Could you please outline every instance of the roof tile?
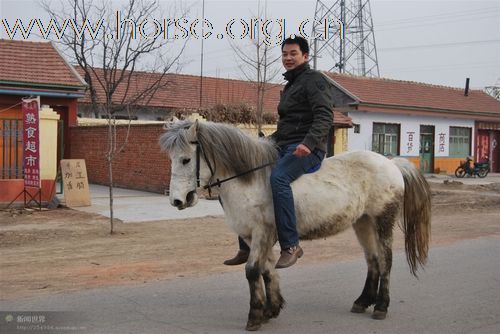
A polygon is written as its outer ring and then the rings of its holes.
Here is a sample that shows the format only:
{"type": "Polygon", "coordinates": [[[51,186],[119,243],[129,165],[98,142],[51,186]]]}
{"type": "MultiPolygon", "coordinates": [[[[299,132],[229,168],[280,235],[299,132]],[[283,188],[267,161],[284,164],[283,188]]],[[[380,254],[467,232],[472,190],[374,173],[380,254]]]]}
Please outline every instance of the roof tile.
{"type": "Polygon", "coordinates": [[[498,101],[481,90],[469,90],[468,96],[464,96],[464,88],[457,88],[427,84],[423,83],[388,79],[363,77],[334,73],[327,73],[335,82],[346,90],[362,103],[369,103],[396,106],[412,107],[455,111],[482,112],[497,114],[500,116],[500,101],[498,101]]]}
{"type": "MultiPolygon", "coordinates": [[[[156,92],[152,98],[148,97],[141,102],[141,104],[156,107],[182,109],[197,109],[200,105],[200,87],[201,81],[199,76],[167,73],[163,78],[162,88],[156,92]]],[[[209,107],[219,104],[231,104],[246,103],[254,106],[257,99],[255,84],[247,81],[228,79],[209,77],[203,77],[203,86],[202,107],[209,107]]],[[[133,89],[126,90],[125,84],[119,86],[113,96],[114,103],[120,104],[134,99],[134,94],[144,91],[151,85],[160,78],[160,74],[149,73],[145,72],[135,72],[130,81],[130,84],[133,89]]],[[[275,112],[278,103],[282,85],[276,84],[267,84],[265,93],[264,110],[268,112],[275,112]]],[[[96,83],[95,87],[99,100],[103,101],[104,91],[100,85],[96,83]]],[[[103,69],[95,68],[97,75],[103,78],[103,69]]],[[[89,103],[90,99],[88,95],[80,101],[84,103],[89,103]]],[[[77,66],[77,71],[84,77],[83,71],[77,66]]]]}
{"type": "Polygon", "coordinates": [[[0,81],[9,81],[28,84],[37,84],[58,85],[82,87],[84,83],[66,62],[55,48],[51,42],[34,42],[0,39],[0,81]]]}

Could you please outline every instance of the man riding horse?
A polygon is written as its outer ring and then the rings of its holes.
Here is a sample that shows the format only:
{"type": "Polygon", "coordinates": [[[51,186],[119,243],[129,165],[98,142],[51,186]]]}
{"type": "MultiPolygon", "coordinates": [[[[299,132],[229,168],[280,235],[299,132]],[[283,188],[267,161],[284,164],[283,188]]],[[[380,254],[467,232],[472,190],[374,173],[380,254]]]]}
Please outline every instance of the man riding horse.
{"type": "MultiPolygon", "coordinates": [[[[279,119],[276,132],[270,135],[279,148],[279,159],[274,166],[271,175],[271,185],[276,227],[278,232],[278,238],[281,248],[281,255],[276,264],[276,268],[285,268],[293,265],[303,255],[303,251],[299,244],[299,236],[297,232],[293,193],[290,184],[304,174],[320,165],[325,156],[328,135],[333,119],[332,113],[333,103],[333,98],[329,83],[321,73],[310,68],[308,63],[309,55],[309,44],[303,37],[287,38],[282,44],[282,63],[286,70],[283,75],[288,82],[282,92],[278,107],[279,119]]],[[[238,265],[247,261],[250,250],[243,240],[239,238],[240,249],[235,257],[224,262],[227,265],[238,265]]]]}

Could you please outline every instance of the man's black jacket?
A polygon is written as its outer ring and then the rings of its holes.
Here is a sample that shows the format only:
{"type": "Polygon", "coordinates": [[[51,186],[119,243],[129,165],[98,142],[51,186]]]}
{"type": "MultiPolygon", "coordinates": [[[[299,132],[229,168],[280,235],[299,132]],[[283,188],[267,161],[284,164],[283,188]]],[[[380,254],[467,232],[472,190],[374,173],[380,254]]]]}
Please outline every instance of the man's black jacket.
{"type": "Polygon", "coordinates": [[[279,119],[276,131],[271,136],[280,147],[290,144],[301,143],[307,146],[311,151],[317,148],[325,152],[327,144],[327,137],[330,129],[333,124],[333,99],[332,84],[319,72],[310,68],[308,64],[306,63],[294,69],[285,73],[284,76],[288,82],[283,91],[281,97],[278,107],[279,119]]]}

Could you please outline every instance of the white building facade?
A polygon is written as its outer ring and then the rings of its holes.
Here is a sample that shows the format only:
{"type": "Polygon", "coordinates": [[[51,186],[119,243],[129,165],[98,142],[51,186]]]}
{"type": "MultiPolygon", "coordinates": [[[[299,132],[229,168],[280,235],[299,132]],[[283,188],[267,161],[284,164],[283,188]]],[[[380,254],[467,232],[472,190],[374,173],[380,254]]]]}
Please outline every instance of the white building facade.
{"type": "MultiPolygon", "coordinates": [[[[400,115],[357,111],[352,111],[348,113],[356,127],[348,130],[348,151],[361,150],[374,150],[373,146],[374,142],[374,128],[379,124],[392,124],[400,129],[393,137],[397,137],[397,152],[391,151],[385,155],[397,155],[403,157],[419,157],[421,148],[420,144],[421,130],[429,129],[434,132],[433,149],[435,157],[450,157],[450,129],[456,128],[467,129],[474,134],[474,120],[452,119],[404,115],[400,115]]],[[[471,146],[474,147],[474,138],[471,136],[471,146]]]]}
{"type": "MultiPolygon", "coordinates": [[[[462,160],[477,153],[478,124],[500,123],[500,103],[480,90],[466,91],[456,88],[431,85],[420,83],[328,73],[335,85],[335,98],[336,108],[351,117],[354,127],[348,130],[347,146],[349,151],[362,150],[374,151],[389,157],[399,156],[406,158],[418,166],[423,173],[453,173],[462,160]]],[[[476,162],[486,157],[475,157],[476,162]]]]}

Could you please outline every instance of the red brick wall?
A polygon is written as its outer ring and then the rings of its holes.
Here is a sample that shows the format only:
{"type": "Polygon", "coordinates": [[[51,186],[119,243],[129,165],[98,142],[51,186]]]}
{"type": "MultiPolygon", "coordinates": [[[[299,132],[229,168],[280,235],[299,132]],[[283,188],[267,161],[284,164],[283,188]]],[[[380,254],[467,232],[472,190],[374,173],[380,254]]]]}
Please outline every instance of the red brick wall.
{"type": "MultiPolygon", "coordinates": [[[[151,125],[131,125],[128,142],[124,150],[116,155],[113,164],[113,177],[115,186],[120,187],[162,193],[168,188],[170,177],[170,162],[165,153],[160,151],[158,140],[163,131],[161,123],[151,125]]],[[[83,126],[81,127],[73,127],[70,132],[71,148],[70,158],[75,159],[85,159],[90,183],[108,185],[108,165],[106,159],[106,154],[108,146],[108,126],[83,126]]],[[[127,126],[117,126],[117,148],[124,142],[127,126]]]]}

